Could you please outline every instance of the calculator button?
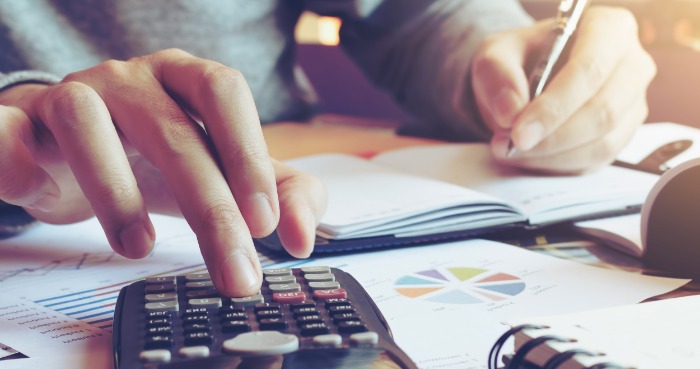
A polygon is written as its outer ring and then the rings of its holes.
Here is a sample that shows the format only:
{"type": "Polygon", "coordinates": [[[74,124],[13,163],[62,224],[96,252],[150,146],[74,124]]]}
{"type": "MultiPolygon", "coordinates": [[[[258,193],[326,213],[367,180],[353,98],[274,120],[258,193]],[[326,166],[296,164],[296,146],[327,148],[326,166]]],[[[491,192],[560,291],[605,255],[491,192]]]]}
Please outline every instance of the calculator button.
{"type": "Polygon", "coordinates": [[[231,298],[231,302],[245,306],[253,306],[257,304],[265,302],[264,301],[264,297],[260,294],[258,292],[258,294],[250,296],[238,298],[231,298]]]}
{"type": "Polygon", "coordinates": [[[220,314],[224,314],[234,312],[245,312],[245,307],[229,303],[230,304],[223,305],[219,310],[220,314]]]}
{"type": "Polygon", "coordinates": [[[371,331],[366,332],[352,334],[349,338],[350,344],[357,347],[375,347],[378,343],[378,333],[371,331]]]}
{"type": "Polygon", "coordinates": [[[150,350],[142,351],[139,356],[139,359],[144,362],[148,362],[152,363],[159,362],[169,362],[171,359],[171,355],[170,350],[158,349],[156,350],[150,350]]]}
{"type": "Polygon", "coordinates": [[[151,336],[168,335],[172,333],[172,329],[168,326],[162,326],[158,327],[150,327],[146,329],[146,335],[151,336]]]}
{"type": "Polygon", "coordinates": [[[294,303],[298,303],[306,301],[306,293],[299,291],[297,292],[277,292],[272,294],[273,301],[281,303],[289,304],[294,303]]]}
{"type": "Polygon", "coordinates": [[[221,326],[223,333],[236,333],[247,332],[251,331],[251,327],[247,320],[235,320],[231,321],[222,321],[221,326]]]}
{"type": "Polygon", "coordinates": [[[279,303],[271,302],[273,303],[268,302],[268,303],[255,304],[254,311],[257,312],[265,310],[274,310],[279,311],[281,306],[279,303]]]}
{"type": "Polygon", "coordinates": [[[207,323],[186,323],[188,324],[184,324],[184,332],[186,333],[203,332],[211,332],[211,325],[207,323]]]}
{"type": "Polygon", "coordinates": [[[210,345],[213,341],[211,334],[207,332],[193,332],[184,334],[184,341],[185,345],[189,346],[210,345]]]}
{"type": "Polygon", "coordinates": [[[148,319],[146,322],[146,326],[148,327],[169,326],[172,324],[172,319],[168,316],[169,317],[164,317],[153,319],[148,319]]]}
{"type": "Polygon", "coordinates": [[[341,313],[333,315],[333,321],[336,325],[337,324],[343,321],[349,321],[351,320],[360,321],[361,319],[359,315],[354,313],[341,313]]]}
{"type": "Polygon", "coordinates": [[[201,315],[192,315],[184,316],[183,319],[183,324],[198,323],[202,324],[207,323],[209,322],[209,318],[208,315],[203,314],[201,315]]]}
{"type": "Polygon", "coordinates": [[[292,269],[288,268],[278,268],[274,269],[263,269],[263,273],[265,277],[272,276],[282,276],[289,275],[289,276],[293,275],[293,273],[292,269]]]}
{"type": "Polygon", "coordinates": [[[171,313],[167,311],[151,311],[146,313],[146,319],[154,319],[165,318],[169,318],[171,317],[171,313]]]}
{"type": "Polygon", "coordinates": [[[273,284],[269,285],[269,288],[273,293],[278,292],[297,292],[301,291],[301,287],[300,284],[296,283],[289,283],[287,284],[273,284]]]}
{"type": "Polygon", "coordinates": [[[179,350],[179,354],[183,357],[188,358],[204,358],[210,356],[210,351],[209,347],[205,346],[191,346],[189,347],[184,347],[179,350]]]}
{"type": "Polygon", "coordinates": [[[178,296],[177,293],[171,292],[167,293],[155,294],[149,294],[145,295],[145,301],[147,302],[151,302],[170,301],[177,300],[178,296]]]}
{"type": "Polygon", "coordinates": [[[329,273],[320,273],[318,274],[307,274],[303,277],[309,282],[331,282],[335,281],[335,277],[333,274],[329,273]]]}
{"type": "Polygon", "coordinates": [[[228,313],[225,313],[221,315],[221,319],[224,320],[248,320],[248,315],[244,312],[232,312],[228,313]]]}
{"type": "Polygon", "coordinates": [[[270,284],[277,283],[295,283],[296,281],[296,277],[292,275],[286,275],[282,276],[273,276],[265,277],[265,281],[270,284]]]}
{"type": "Polygon", "coordinates": [[[195,308],[189,308],[184,310],[184,314],[185,316],[192,315],[196,315],[207,314],[208,312],[208,310],[206,308],[202,307],[199,307],[195,308]]]}
{"type": "Polygon", "coordinates": [[[172,347],[173,341],[172,336],[168,335],[159,335],[157,336],[150,336],[146,337],[145,341],[145,345],[146,349],[164,349],[172,347]]]}
{"type": "Polygon", "coordinates": [[[342,343],[342,337],[337,334],[325,334],[319,335],[313,337],[312,341],[315,346],[332,347],[339,347],[342,343]]]}
{"type": "Polygon", "coordinates": [[[331,271],[330,267],[326,266],[316,266],[314,267],[302,267],[301,270],[303,274],[310,274],[317,273],[322,274],[331,273],[331,271]]]}
{"type": "Polygon", "coordinates": [[[266,318],[259,321],[260,330],[285,330],[287,327],[287,322],[282,318],[266,318]]]}
{"type": "Polygon", "coordinates": [[[200,299],[190,299],[188,302],[190,306],[195,307],[197,307],[218,308],[222,306],[222,302],[221,298],[204,298],[200,299]]]}
{"type": "Polygon", "coordinates": [[[174,284],[154,284],[152,285],[146,285],[145,288],[145,292],[148,293],[156,293],[154,294],[160,293],[175,292],[177,286],[174,284]]]}
{"type": "Polygon", "coordinates": [[[311,300],[300,301],[302,302],[293,303],[289,306],[292,310],[300,308],[304,308],[311,307],[315,308],[316,304],[315,301],[311,300]]]}
{"type": "Polygon", "coordinates": [[[213,282],[211,281],[195,281],[191,282],[187,282],[184,286],[188,289],[209,289],[214,287],[213,282]]]}
{"type": "Polygon", "coordinates": [[[336,299],[347,299],[347,290],[340,288],[337,289],[325,290],[318,290],[314,291],[314,298],[319,300],[336,299]]]}
{"type": "Polygon", "coordinates": [[[322,323],[323,319],[318,315],[308,315],[304,316],[301,316],[296,319],[298,325],[301,326],[304,324],[315,323],[322,323]]]}
{"type": "Polygon", "coordinates": [[[240,334],[234,338],[223,341],[223,348],[225,352],[243,356],[255,356],[282,355],[299,350],[299,341],[296,336],[273,331],[257,331],[240,334]]]}
{"type": "Polygon", "coordinates": [[[332,306],[345,305],[349,306],[351,305],[348,299],[346,298],[329,298],[324,300],[324,304],[326,308],[328,308],[332,306]]]}
{"type": "Polygon", "coordinates": [[[195,281],[202,281],[211,280],[210,274],[208,273],[193,273],[185,275],[185,279],[190,282],[195,281]]]}
{"type": "Polygon", "coordinates": [[[346,306],[340,305],[342,306],[331,306],[331,307],[326,310],[328,310],[330,315],[334,317],[336,314],[343,313],[351,313],[355,312],[355,309],[351,306],[344,305],[346,306]]]}
{"type": "Polygon", "coordinates": [[[263,310],[256,313],[258,320],[260,320],[268,318],[278,318],[282,319],[283,315],[279,310],[263,310]]]}
{"type": "Polygon", "coordinates": [[[162,302],[145,303],[145,309],[150,312],[166,312],[179,311],[179,306],[177,301],[166,301],[162,302]]]}
{"type": "Polygon", "coordinates": [[[300,331],[303,336],[310,336],[326,334],[330,332],[329,328],[327,327],[325,323],[308,323],[310,324],[305,324],[300,327],[300,331]]]}
{"type": "Polygon", "coordinates": [[[312,290],[331,290],[340,288],[340,284],[338,282],[332,281],[334,282],[309,282],[308,285],[312,290]]]}
{"type": "Polygon", "coordinates": [[[298,308],[293,310],[293,315],[295,319],[297,319],[302,316],[311,315],[315,315],[319,314],[319,311],[314,307],[305,307],[301,308],[298,308]]]}
{"type": "Polygon", "coordinates": [[[367,330],[366,326],[360,321],[354,321],[350,320],[352,321],[344,321],[337,324],[339,332],[344,333],[350,333],[363,332],[367,330]]]}
{"type": "Polygon", "coordinates": [[[185,294],[187,298],[209,298],[218,297],[218,292],[214,289],[205,290],[207,289],[203,290],[195,290],[187,291],[185,294]]]}
{"type": "Polygon", "coordinates": [[[145,279],[145,283],[150,285],[151,284],[175,284],[176,282],[176,277],[174,276],[164,276],[160,277],[150,277],[145,279]]]}

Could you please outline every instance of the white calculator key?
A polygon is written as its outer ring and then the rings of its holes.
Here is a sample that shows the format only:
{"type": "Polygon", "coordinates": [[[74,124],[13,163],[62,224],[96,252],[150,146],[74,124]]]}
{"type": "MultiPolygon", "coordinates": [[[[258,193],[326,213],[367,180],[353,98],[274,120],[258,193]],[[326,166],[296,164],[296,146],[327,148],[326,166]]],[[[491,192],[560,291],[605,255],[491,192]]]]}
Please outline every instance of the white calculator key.
{"type": "Polygon", "coordinates": [[[145,279],[145,283],[148,284],[175,284],[176,282],[176,277],[174,276],[163,276],[161,277],[150,277],[145,279]]]}
{"type": "Polygon", "coordinates": [[[314,336],[312,340],[313,344],[317,346],[332,347],[339,347],[342,343],[342,337],[337,334],[326,334],[314,336]]]}
{"type": "Polygon", "coordinates": [[[305,274],[304,277],[308,282],[331,282],[335,281],[335,276],[331,273],[315,273],[311,274],[305,274]]]}
{"type": "Polygon", "coordinates": [[[214,286],[212,281],[208,280],[206,281],[200,281],[188,282],[185,284],[186,288],[191,289],[204,289],[213,288],[214,286]]]}
{"type": "Polygon", "coordinates": [[[269,287],[270,289],[273,293],[278,292],[297,292],[301,291],[301,287],[300,284],[296,283],[289,283],[287,284],[270,284],[269,287]]]}
{"type": "Polygon", "coordinates": [[[154,294],[149,294],[145,295],[145,300],[148,302],[172,301],[176,301],[178,296],[177,293],[171,292],[170,293],[154,294]]]}
{"type": "Polygon", "coordinates": [[[224,351],[228,353],[244,356],[259,356],[282,355],[299,350],[299,339],[294,335],[281,333],[277,331],[256,331],[243,333],[231,339],[224,341],[223,346],[224,351]]]}
{"type": "Polygon", "coordinates": [[[145,304],[145,308],[148,312],[165,311],[179,311],[179,306],[177,301],[165,301],[163,302],[154,302],[145,304]]]}
{"type": "Polygon", "coordinates": [[[276,268],[274,269],[263,269],[263,274],[266,276],[278,276],[289,275],[293,275],[293,272],[291,268],[276,268]]]}
{"type": "Polygon", "coordinates": [[[210,280],[211,278],[209,273],[193,273],[185,275],[185,279],[188,281],[199,281],[210,280]]]}
{"type": "Polygon", "coordinates": [[[310,282],[308,283],[309,287],[313,290],[329,290],[336,289],[340,288],[340,284],[338,282],[332,281],[334,282],[310,282]]]}
{"type": "Polygon", "coordinates": [[[202,358],[210,356],[210,351],[209,347],[205,346],[192,346],[190,347],[184,347],[179,350],[179,354],[184,357],[189,358],[202,358]]]}
{"type": "Polygon", "coordinates": [[[245,306],[251,306],[260,303],[264,303],[264,297],[259,293],[255,295],[238,298],[231,298],[231,302],[245,306]]]}
{"type": "Polygon", "coordinates": [[[218,308],[222,306],[222,303],[221,298],[216,297],[218,298],[207,298],[195,299],[191,299],[188,301],[190,306],[195,307],[216,307],[218,308]]]}
{"type": "Polygon", "coordinates": [[[365,347],[375,347],[378,343],[378,335],[376,332],[368,331],[369,332],[364,332],[352,334],[349,338],[350,343],[354,346],[365,347]]]}
{"type": "Polygon", "coordinates": [[[324,274],[326,273],[330,273],[331,271],[330,267],[326,266],[315,266],[313,267],[302,267],[301,270],[303,274],[321,273],[324,274]]]}
{"type": "Polygon", "coordinates": [[[142,351],[139,356],[140,360],[144,362],[169,362],[171,359],[171,354],[169,350],[159,349],[155,350],[150,350],[142,351]]]}

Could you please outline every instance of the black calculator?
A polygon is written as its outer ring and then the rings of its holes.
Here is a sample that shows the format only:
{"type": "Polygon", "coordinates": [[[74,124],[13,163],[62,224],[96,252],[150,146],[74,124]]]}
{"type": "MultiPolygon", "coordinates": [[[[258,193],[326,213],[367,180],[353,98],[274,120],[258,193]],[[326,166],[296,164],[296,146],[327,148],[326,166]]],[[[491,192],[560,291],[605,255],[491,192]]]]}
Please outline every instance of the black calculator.
{"type": "Polygon", "coordinates": [[[263,286],[256,295],[238,298],[229,298],[219,295],[215,289],[208,273],[195,273],[178,276],[164,276],[148,278],[125,287],[120,292],[115,311],[113,337],[114,369],[237,369],[348,368],[397,368],[412,369],[417,367],[394,342],[386,320],[364,289],[351,275],[339,269],[322,266],[309,267],[265,269],[263,286]]]}

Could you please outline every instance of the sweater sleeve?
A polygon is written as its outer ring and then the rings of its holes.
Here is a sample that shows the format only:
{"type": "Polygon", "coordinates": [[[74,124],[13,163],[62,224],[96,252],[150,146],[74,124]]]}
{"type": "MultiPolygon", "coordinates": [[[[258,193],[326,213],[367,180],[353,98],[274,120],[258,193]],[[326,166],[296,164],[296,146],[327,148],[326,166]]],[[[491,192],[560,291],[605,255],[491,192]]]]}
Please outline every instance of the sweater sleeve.
{"type": "Polygon", "coordinates": [[[61,78],[50,73],[32,70],[25,70],[21,71],[17,71],[8,73],[0,73],[0,91],[15,85],[27,83],[55,84],[60,82],[61,78]]]}
{"type": "Polygon", "coordinates": [[[341,31],[341,44],[349,56],[377,86],[389,92],[401,106],[417,120],[415,128],[430,135],[452,140],[485,140],[491,135],[483,123],[476,107],[471,86],[470,65],[472,57],[484,38],[491,33],[529,25],[533,22],[516,0],[359,0],[353,1],[331,0],[306,0],[307,8],[322,14],[340,16],[344,22],[341,31]]]}

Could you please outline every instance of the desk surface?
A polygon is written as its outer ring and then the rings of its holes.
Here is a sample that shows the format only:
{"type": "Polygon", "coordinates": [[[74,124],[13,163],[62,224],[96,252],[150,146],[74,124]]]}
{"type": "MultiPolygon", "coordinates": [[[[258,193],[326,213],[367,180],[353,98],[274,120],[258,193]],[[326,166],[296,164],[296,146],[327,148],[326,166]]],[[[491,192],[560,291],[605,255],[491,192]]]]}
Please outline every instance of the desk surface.
{"type": "MultiPolygon", "coordinates": [[[[337,152],[366,156],[389,150],[412,146],[441,144],[441,141],[395,135],[396,124],[389,121],[380,121],[331,115],[321,115],[306,123],[285,122],[264,126],[263,131],[271,155],[276,159],[285,160],[313,154],[337,152]]],[[[645,268],[640,260],[601,244],[586,240],[579,240],[575,237],[571,237],[572,242],[548,246],[546,234],[532,234],[527,237],[534,241],[525,247],[542,253],[604,268],[624,270],[634,273],[640,273],[652,275],[664,275],[663,273],[645,268]]],[[[675,291],[649,299],[652,300],[700,294],[700,282],[695,281],[675,291]]],[[[513,244],[520,242],[505,234],[502,238],[493,237],[500,241],[513,244]]],[[[560,234],[566,230],[556,229],[553,231],[560,234]]]]}

